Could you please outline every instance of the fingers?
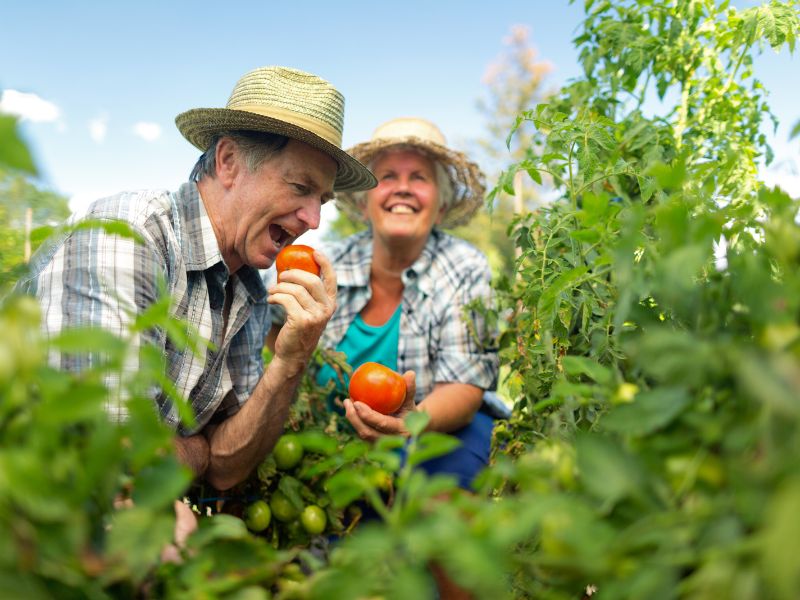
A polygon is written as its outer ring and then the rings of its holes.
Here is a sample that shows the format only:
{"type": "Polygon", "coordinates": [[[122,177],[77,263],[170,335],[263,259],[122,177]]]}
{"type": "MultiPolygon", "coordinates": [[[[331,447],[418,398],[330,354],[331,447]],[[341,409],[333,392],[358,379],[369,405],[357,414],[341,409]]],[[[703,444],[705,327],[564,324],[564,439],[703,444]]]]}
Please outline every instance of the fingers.
{"type": "MultiPolygon", "coordinates": [[[[282,283],[293,283],[307,291],[313,300],[320,303],[335,302],[337,287],[336,274],[331,262],[322,252],[314,250],[314,259],[320,267],[320,277],[298,269],[291,269],[284,271],[279,275],[275,284],[270,288],[270,292],[282,283]]],[[[286,288],[287,291],[296,288],[286,288]]]]}
{"type": "Polygon", "coordinates": [[[278,281],[269,288],[268,303],[282,305],[286,312],[286,321],[275,339],[275,354],[294,359],[303,359],[310,355],[335,308],[336,286],[336,277],[330,262],[322,253],[315,253],[315,258],[320,266],[323,279],[313,274],[297,269],[292,269],[282,272],[279,276],[278,281]]]}
{"type": "Polygon", "coordinates": [[[408,370],[402,376],[406,383],[406,396],[403,403],[398,413],[406,413],[414,409],[416,404],[415,402],[416,390],[416,379],[414,371],[408,370]]]}
{"type": "Polygon", "coordinates": [[[330,261],[324,254],[317,250],[315,250],[313,257],[320,267],[321,271],[321,276],[324,287],[325,293],[331,301],[335,301],[337,289],[337,280],[335,271],[330,261]]]}
{"type": "Polygon", "coordinates": [[[198,523],[196,516],[189,506],[178,500],[174,501],[174,509],[176,517],[176,521],[174,535],[174,540],[178,547],[183,547],[189,535],[197,529],[198,523]]]}
{"type": "Polygon", "coordinates": [[[403,419],[396,416],[384,415],[372,409],[362,402],[354,402],[350,399],[345,399],[344,404],[346,417],[361,438],[368,441],[374,441],[383,435],[407,435],[403,419]]]}

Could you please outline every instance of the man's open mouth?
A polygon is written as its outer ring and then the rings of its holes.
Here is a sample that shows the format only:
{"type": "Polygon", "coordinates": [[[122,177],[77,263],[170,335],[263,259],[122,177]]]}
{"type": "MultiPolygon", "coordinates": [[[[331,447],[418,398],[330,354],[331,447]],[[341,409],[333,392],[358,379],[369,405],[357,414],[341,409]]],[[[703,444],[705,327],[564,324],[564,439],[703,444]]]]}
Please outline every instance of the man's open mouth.
{"type": "Polygon", "coordinates": [[[269,234],[274,244],[279,250],[296,238],[297,236],[293,233],[279,225],[275,224],[271,224],[269,227],[269,234]]]}

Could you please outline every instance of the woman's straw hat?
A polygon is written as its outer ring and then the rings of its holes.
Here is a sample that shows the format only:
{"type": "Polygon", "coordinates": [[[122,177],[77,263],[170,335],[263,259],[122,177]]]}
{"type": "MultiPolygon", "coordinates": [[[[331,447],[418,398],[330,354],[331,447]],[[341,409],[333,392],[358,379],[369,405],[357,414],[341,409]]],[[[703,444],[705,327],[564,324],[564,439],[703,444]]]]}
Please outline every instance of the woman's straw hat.
{"type": "MultiPolygon", "coordinates": [[[[421,118],[403,117],[386,122],[375,130],[370,141],[358,144],[347,150],[350,154],[362,163],[370,165],[380,153],[395,146],[409,146],[419,149],[443,166],[449,177],[453,187],[453,199],[446,208],[441,224],[444,229],[466,224],[483,204],[485,189],[485,177],[479,167],[462,153],[448,148],[443,134],[434,124],[421,118]]],[[[355,219],[365,221],[362,209],[366,200],[363,194],[343,193],[336,196],[337,206],[355,219]]]]}
{"type": "Polygon", "coordinates": [[[271,66],[256,69],[244,75],[236,84],[225,108],[197,108],[179,114],[175,121],[179,130],[187,140],[202,151],[206,151],[215,134],[225,131],[240,130],[274,133],[300,140],[330,155],[339,164],[334,185],[335,191],[355,191],[368,189],[376,186],[376,180],[368,169],[341,148],[344,113],[344,97],[330,83],[312,74],[286,67],[271,66]]]}

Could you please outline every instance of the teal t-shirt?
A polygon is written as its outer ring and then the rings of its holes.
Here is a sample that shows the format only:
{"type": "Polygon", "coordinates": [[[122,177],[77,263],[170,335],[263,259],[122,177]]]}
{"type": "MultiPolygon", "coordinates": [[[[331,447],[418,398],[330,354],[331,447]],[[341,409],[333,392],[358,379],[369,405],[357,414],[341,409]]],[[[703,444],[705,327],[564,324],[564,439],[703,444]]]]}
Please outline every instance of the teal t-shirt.
{"type": "MultiPolygon", "coordinates": [[[[386,323],[380,326],[373,327],[365,323],[359,314],[355,318],[348,328],[344,336],[335,349],[344,353],[347,358],[347,362],[354,370],[366,362],[377,362],[393,370],[397,370],[397,352],[398,348],[401,307],[399,306],[386,323]]],[[[325,364],[317,374],[316,380],[319,385],[324,386],[332,379],[336,382],[336,389],[332,395],[344,398],[348,397],[347,389],[349,384],[349,378],[345,376],[344,386],[339,380],[332,366],[325,364]]],[[[329,398],[329,404],[333,407],[333,398],[329,398]]]]}

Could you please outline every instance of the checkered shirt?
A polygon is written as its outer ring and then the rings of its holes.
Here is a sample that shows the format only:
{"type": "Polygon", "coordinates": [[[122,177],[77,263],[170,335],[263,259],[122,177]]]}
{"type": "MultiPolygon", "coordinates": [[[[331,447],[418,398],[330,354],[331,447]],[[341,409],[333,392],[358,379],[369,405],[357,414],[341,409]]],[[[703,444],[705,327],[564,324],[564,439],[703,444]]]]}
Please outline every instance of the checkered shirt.
{"type": "MultiPolygon", "coordinates": [[[[196,412],[197,426],[191,429],[183,425],[172,402],[159,390],[154,392],[157,408],[164,422],[184,435],[196,432],[211,420],[223,419],[237,412],[250,395],[263,372],[261,354],[268,318],[267,292],[257,270],[244,266],[233,275],[233,296],[226,336],[222,340],[225,287],[229,275],[210,221],[195,183],[186,183],[176,193],[163,190],[127,192],[96,201],[87,210],[86,218],[125,221],[144,239],[143,243],[96,228],[75,231],[41,249],[32,263],[31,275],[19,283],[19,288],[37,297],[42,307],[44,332],[51,337],[71,327],[96,326],[128,338],[130,323],[159,298],[159,281],[166,282],[173,299],[170,315],[184,320],[211,344],[196,355],[189,349],[176,347],[159,328],[133,335],[133,348],[125,367],[126,376],[138,372],[139,344],[154,344],[164,354],[167,376],[196,412]]],[[[51,354],[52,365],[76,373],[92,365],[96,355],[51,354]]],[[[109,376],[106,384],[118,393],[109,394],[106,408],[112,420],[126,420],[127,412],[117,377],[109,376]]]]}
{"type": "MultiPolygon", "coordinates": [[[[484,254],[465,241],[434,229],[418,260],[401,274],[404,287],[401,305],[400,332],[398,348],[398,369],[401,373],[407,370],[416,371],[416,401],[420,402],[430,393],[437,382],[455,382],[471,384],[483,389],[494,389],[497,383],[498,363],[496,332],[488,330],[487,324],[478,312],[471,310],[464,314],[464,307],[474,299],[491,300],[490,269],[484,254]],[[475,328],[468,325],[471,319],[475,328]]],[[[337,278],[337,308],[326,328],[321,341],[323,348],[335,349],[355,317],[365,306],[371,295],[369,279],[372,256],[372,231],[364,231],[323,249],[335,267],[337,278]]]]}

